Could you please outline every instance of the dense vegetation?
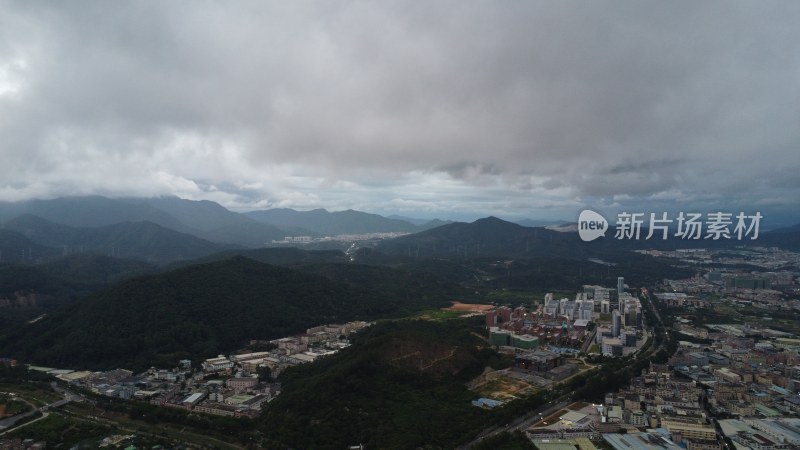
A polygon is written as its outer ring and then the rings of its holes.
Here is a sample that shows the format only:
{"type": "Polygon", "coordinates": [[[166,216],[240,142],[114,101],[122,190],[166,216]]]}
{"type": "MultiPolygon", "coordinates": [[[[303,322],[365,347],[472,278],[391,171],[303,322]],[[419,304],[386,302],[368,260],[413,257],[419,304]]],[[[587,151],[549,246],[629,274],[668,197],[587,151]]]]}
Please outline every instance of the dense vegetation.
{"type": "Polygon", "coordinates": [[[473,450],[536,450],[537,448],[522,432],[516,431],[518,432],[510,433],[504,432],[481,441],[476,445],[470,448],[473,450]]]}
{"type": "Polygon", "coordinates": [[[492,420],[494,413],[470,405],[477,396],[464,386],[490,364],[500,362],[493,350],[482,348],[483,341],[471,332],[480,328],[479,321],[453,320],[437,323],[407,320],[378,324],[358,334],[353,346],[339,354],[313,364],[290,369],[282,376],[283,392],[267,409],[263,431],[268,437],[267,448],[301,448],[338,449],[361,443],[368,448],[397,449],[420,448],[452,448],[461,442],[467,441],[492,420]]]}
{"type": "Polygon", "coordinates": [[[119,259],[105,256],[85,254],[77,254],[54,260],[48,263],[36,265],[0,265],[0,299],[4,300],[0,307],[0,331],[12,326],[73,303],[80,298],[104,288],[114,282],[155,271],[156,267],[141,261],[119,259]]]}
{"type": "Polygon", "coordinates": [[[13,263],[29,263],[44,259],[51,258],[58,255],[58,250],[54,248],[44,246],[29,239],[22,234],[11,230],[0,228],[0,263],[4,264],[13,263]]]}
{"type": "MultiPolygon", "coordinates": [[[[447,289],[436,288],[434,279],[430,290],[420,289],[414,293],[380,289],[382,283],[374,280],[373,287],[363,287],[355,283],[344,283],[321,276],[269,265],[240,257],[178,269],[171,272],[128,280],[82,300],[63,310],[33,324],[9,331],[0,341],[0,346],[10,355],[27,362],[64,367],[108,368],[117,366],[138,369],[174,363],[181,358],[200,359],[237,349],[251,339],[270,339],[297,333],[317,324],[405,315],[429,307],[447,304],[447,289]],[[423,290],[434,295],[422,295],[423,290]]],[[[397,273],[384,274],[392,283],[397,273]]]]}
{"type": "Polygon", "coordinates": [[[350,261],[348,257],[341,251],[337,250],[311,251],[294,247],[268,247],[270,248],[248,249],[237,249],[220,252],[197,260],[176,262],[168,267],[174,268],[197,264],[213,262],[222,260],[237,256],[242,256],[257,261],[269,264],[291,267],[301,266],[306,264],[325,263],[346,263],[350,261]]]}

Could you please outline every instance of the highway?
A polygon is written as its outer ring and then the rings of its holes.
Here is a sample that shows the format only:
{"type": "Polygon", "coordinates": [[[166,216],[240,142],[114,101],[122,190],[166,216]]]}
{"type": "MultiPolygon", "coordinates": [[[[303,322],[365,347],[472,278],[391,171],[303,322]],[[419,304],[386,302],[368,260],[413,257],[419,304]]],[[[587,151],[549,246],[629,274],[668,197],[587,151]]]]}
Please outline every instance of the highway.
{"type": "Polygon", "coordinates": [[[541,419],[567,406],[572,402],[571,393],[568,393],[519,417],[508,424],[504,426],[494,426],[484,430],[470,442],[459,447],[458,450],[467,450],[487,438],[505,432],[523,431],[541,419]]]}

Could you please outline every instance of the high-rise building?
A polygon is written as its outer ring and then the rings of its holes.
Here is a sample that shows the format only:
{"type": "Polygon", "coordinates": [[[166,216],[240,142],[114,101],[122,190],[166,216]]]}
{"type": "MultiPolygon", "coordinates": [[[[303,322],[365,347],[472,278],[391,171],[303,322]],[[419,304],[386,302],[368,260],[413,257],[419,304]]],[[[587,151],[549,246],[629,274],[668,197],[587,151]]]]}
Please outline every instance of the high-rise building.
{"type": "Polygon", "coordinates": [[[511,308],[510,308],[506,306],[502,306],[498,308],[497,309],[497,314],[501,321],[504,322],[509,322],[511,319],[512,312],[511,308]]]}
{"type": "Polygon", "coordinates": [[[576,302],[563,299],[567,302],[562,303],[563,307],[560,315],[566,316],[567,319],[572,320],[575,316],[576,306],[576,302]]]}
{"type": "Polygon", "coordinates": [[[620,336],[620,334],[622,323],[621,316],[618,310],[614,310],[612,313],[612,337],[616,337],[620,336]]]}
{"type": "Polygon", "coordinates": [[[552,298],[552,296],[545,302],[545,314],[551,318],[555,318],[559,313],[559,305],[560,305],[559,301],[552,298]]]}
{"type": "Polygon", "coordinates": [[[621,335],[624,346],[629,347],[635,347],[637,339],[636,338],[636,332],[632,331],[627,331],[621,335]]]}
{"type": "Polygon", "coordinates": [[[497,315],[495,311],[488,311],[485,315],[486,322],[485,324],[487,328],[495,327],[497,324],[497,315]]]}
{"type": "Polygon", "coordinates": [[[590,302],[584,302],[580,309],[578,313],[579,319],[588,320],[592,320],[594,312],[593,304],[590,302]]]}
{"type": "Polygon", "coordinates": [[[625,288],[624,277],[618,277],[617,282],[617,292],[620,297],[625,290],[625,288]]]}

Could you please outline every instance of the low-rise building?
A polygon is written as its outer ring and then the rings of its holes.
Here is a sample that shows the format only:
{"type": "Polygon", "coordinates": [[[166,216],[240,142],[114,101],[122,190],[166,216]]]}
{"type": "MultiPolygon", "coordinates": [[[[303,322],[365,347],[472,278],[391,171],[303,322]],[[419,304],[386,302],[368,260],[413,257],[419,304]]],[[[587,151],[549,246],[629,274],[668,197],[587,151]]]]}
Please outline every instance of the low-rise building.
{"type": "Polygon", "coordinates": [[[217,358],[210,358],[204,361],[202,365],[204,371],[208,373],[220,372],[229,370],[234,367],[234,363],[227,358],[220,354],[217,358]]]}

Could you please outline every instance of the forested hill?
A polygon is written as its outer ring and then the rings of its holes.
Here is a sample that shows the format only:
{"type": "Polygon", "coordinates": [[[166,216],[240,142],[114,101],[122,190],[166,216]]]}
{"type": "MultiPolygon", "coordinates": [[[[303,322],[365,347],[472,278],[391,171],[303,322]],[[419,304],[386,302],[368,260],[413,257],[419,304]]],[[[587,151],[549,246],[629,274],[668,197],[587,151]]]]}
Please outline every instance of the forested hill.
{"type": "MultiPolygon", "coordinates": [[[[430,306],[441,306],[446,303],[445,293],[423,298],[419,293],[363,287],[351,281],[344,283],[328,277],[265,264],[238,256],[226,260],[182,268],[166,273],[127,280],[89,297],[43,320],[12,330],[0,338],[0,346],[6,354],[26,362],[68,368],[102,368],[123,367],[135,369],[172,364],[183,358],[200,359],[235,350],[252,339],[271,339],[304,331],[308,327],[319,324],[402,315],[430,306]]],[[[394,272],[383,276],[397,276],[394,272]]]]}
{"type": "Polygon", "coordinates": [[[477,395],[467,389],[466,384],[488,366],[499,368],[501,360],[475,332],[480,330],[481,322],[474,319],[437,322],[407,320],[380,323],[357,334],[353,340],[353,346],[333,356],[308,365],[294,367],[282,374],[282,394],[267,406],[263,428],[268,440],[266,448],[295,448],[340,449],[361,443],[367,448],[393,449],[436,448],[454,448],[503,414],[483,410],[470,405],[477,395]]]}
{"type": "Polygon", "coordinates": [[[452,223],[418,233],[384,241],[378,244],[376,249],[383,253],[413,257],[479,258],[484,257],[529,257],[552,256],[582,259],[590,255],[596,255],[604,252],[603,243],[594,242],[586,243],[581,242],[576,235],[539,228],[526,227],[494,217],[488,217],[469,223],[452,223]]]}

